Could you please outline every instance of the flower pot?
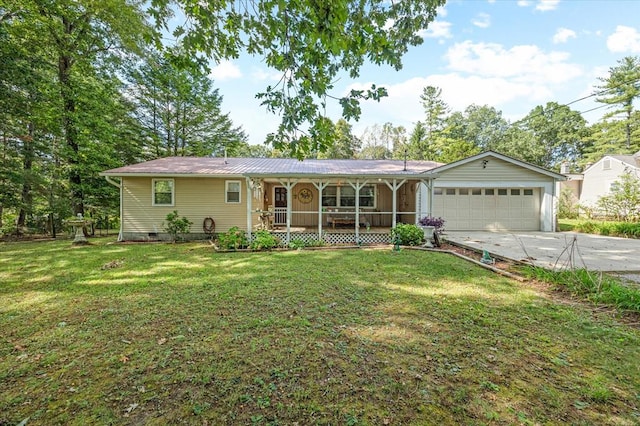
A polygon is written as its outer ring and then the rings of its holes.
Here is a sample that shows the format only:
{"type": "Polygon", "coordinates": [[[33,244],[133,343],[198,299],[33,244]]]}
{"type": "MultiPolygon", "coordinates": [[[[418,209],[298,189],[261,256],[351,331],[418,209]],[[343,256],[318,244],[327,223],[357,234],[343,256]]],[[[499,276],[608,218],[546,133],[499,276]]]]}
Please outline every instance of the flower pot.
{"type": "Polygon", "coordinates": [[[433,242],[435,230],[435,226],[420,226],[423,230],[424,234],[425,242],[424,246],[429,247],[433,247],[432,240],[433,242]]]}

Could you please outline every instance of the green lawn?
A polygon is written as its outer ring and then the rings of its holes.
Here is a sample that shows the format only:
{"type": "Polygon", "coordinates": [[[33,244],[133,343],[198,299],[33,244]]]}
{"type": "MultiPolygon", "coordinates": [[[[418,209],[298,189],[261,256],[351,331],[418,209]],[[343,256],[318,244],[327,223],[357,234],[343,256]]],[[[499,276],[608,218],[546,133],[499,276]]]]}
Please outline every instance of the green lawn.
{"type": "Polygon", "coordinates": [[[598,320],[588,307],[573,303],[559,303],[524,284],[501,277],[444,253],[381,250],[296,251],[265,253],[216,253],[205,243],[118,245],[99,240],[88,247],[72,247],[68,241],[0,244],[0,425],[15,425],[29,417],[27,424],[161,424],[181,422],[199,424],[374,424],[596,424],[629,425],[640,423],[640,331],[602,316],[598,320]]]}

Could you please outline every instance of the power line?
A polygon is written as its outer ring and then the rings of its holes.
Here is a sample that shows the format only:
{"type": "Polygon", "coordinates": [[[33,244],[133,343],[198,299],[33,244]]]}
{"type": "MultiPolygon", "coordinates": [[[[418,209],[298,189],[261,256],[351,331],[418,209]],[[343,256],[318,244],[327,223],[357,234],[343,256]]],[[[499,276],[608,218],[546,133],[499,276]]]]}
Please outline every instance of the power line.
{"type": "MultiPolygon", "coordinates": [[[[619,83],[609,88],[602,90],[572,101],[565,104],[559,105],[555,107],[550,109],[544,110],[534,115],[525,117],[512,123],[511,126],[518,125],[526,121],[531,119],[556,110],[576,103],[593,97],[602,95],[612,91],[624,85],[628,84],[632,84],[640,82],[640,76],[627,80],[619,83]]],[[[579,114],[583,114],[589,112],[602,108],[609,106],[610,105],[604,105],[587,110],[579,112],[579,114]]]]}

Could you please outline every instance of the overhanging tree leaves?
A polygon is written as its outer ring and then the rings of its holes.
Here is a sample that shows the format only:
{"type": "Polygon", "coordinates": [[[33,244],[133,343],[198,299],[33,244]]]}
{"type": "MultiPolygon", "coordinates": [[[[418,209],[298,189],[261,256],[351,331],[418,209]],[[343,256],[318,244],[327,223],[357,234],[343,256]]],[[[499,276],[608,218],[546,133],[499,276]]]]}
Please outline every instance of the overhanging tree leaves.
{"type": "MultiPolygon", "coordinates": [[[[324,117],[325,106],[330,98],[340,103],[344,119],[358,118],[361,112],[359,101],[369,99],[378,100],[387,94],[383,88],[373,85],[367,90],[353,90],[345,96],[333,97],[330,93],[339,77],[344,73],[353,78],[357,77],[365,60],[379,65],[386,64],[398,70],[402,67],[401,59],[410,46],[419,45],[423,41],[417,32],[426,28],[436,15],[436,8],[444,4],[445,0],[409,0],[390,2],[385,0],[287,1],[280,0],[203,2],[199,0],[178,0],[186,23],[176,27],[173,32],[189,56],[201,52],[216,60],[236,58],[243,52],[262,57],[267,65],[282,73],[280,81],[257,95],[268,110],[281,116],[281,122],[276,133],[268,135],[268,141],[279,149],[286,149],[301,158],[312,152],[322,152],[331,144],[332,126],[324,117]]],[[[151,0],[151,12],[162,26],[171,15],[171,0],[151,0]]]]}

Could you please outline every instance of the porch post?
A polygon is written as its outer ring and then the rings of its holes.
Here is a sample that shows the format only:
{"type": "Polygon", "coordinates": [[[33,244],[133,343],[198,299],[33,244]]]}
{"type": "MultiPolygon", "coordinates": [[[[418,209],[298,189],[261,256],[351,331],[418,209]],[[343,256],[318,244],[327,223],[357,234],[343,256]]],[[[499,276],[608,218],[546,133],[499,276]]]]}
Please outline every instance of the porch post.
{"type": "Polygon", "coordinates": [[[392,228],[395,228],[396,224],[397,206],[397,189],[405,183],[407,179],[403,179],[399,184],[394,178],[391,184],[385,180],[385,184],[392,190],[392,228]]]}
{"type": "Polygon", "coordinates": [[[429,179],[428,192],[429,196],[428,201],[428,215],[432,217],[433,217],[433,211],[434,191],[434,183],[433,179],[429,179]]]}
{"type": "Polygon", "coordinates": [[[286,223],[286,240],[287,246],[290,242],[291,227],[292,209],[292,188],[297,184],[297,180],[291,182],[291,179],[287,179],[286,183],[281,181],[280,180],[281,185],[285,187],[287,191],[287,200],[286,223]]]}
{"type": "Polygon", "coordinates": [[[396,228],[397,216],[397,190],[396,179],[393,180],[392,197],[392,228],[396,228]]]}
{"type": "Polygon", "coordinates": [[[251,242],[252,238],[252,205],[253,191],[251,179],[247,176],[246,181],[247,192],[246,195],[246,211],[247,229],[248,241],[251,242]]]}
{"type": "Polygon", "coordinates": [[[359,240],[359,228],[360,204],[359,197],[360,189],[365,186],[367,182],[366,180],[361,184],[357,178],[355,185],[351,181],[347,182],[355,189],[355,234],[356,245],[359,240]]]}
{"type": "Polygon", "coordinates": [[[322,238],[322,224],[323,218],[322,203],[322,199],[323,189],[328,186],[329,182],[324,182],[320,180],[316,182],[311,182],[318,191],[318,240],[320,241],[322,238]]]}

